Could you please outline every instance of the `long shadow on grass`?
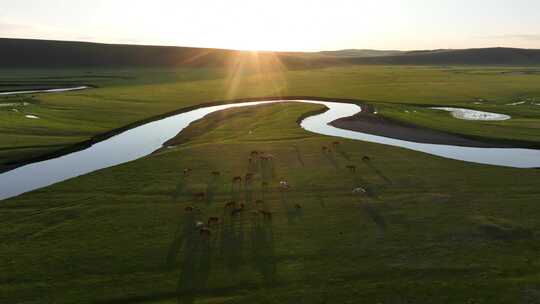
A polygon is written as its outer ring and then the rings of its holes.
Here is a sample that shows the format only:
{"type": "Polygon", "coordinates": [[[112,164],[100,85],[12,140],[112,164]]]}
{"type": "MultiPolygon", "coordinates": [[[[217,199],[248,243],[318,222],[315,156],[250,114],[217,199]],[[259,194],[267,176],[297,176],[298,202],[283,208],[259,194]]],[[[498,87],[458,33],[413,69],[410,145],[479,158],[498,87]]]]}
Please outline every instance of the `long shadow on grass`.
{"type": "Polygon", "coordinates": [[[274,238],[272,224],[270,220],[259,217],[255,217],[252,221],[250,237],[251,241],[251,260],[255,269],[261,273],[263,280],[266,285],[273,285],[276,281],[276,270],[277,268],[274,250],[274,238]]]}
{"type": "Polygon", "coordinates": [[[365,164],[380,178],[386,183],[386,187],[387,186],[392,184],[392,181],[379,169],[370,161],[364,161],[365,164]]]}
{"type": "Polygon", "coordinates": [[[290,191],[281,190],[280,195],[280,199],[282,207],[285,209],[288,223],[290,225],[296,224],[302,217],[303,216],[303,212],[302,208],[298,208],[296,205],[291,202],[289,198],[290,196],[290,191]]]}
{"type": "Polygon", "coordinates": [[[382,233],[386,232],[387,228],[387,224],[384,218],[377,209],[375,205],[373,203],[367,202],[362,202],[361,205],[362,208],[366,213],[373,221],[377,226],[380,230],[382,233]]]}
{"type": "Polygon", "coordinates": [[[237,215],[232,215],[228,210],[223,213],[223,221],[221,227],[220,237],[219,241],[220,255],[223,259],[228,270],[232,272],[237,272],[244,263],[244,257],[243,255],[245,239],[245,227],[244,214],[242,212],[237,215]]]}
{"type": "Polygon", "coordinates": [[[339,163],[335,156],[333,151],[323,151],[321,152],[324,158],[336,169],[340,168],[339,167],[339,163]]]}
{"type": "Polygon", "coordinates": [[[303,159],[299,149],[298,146],[295,145],[294,147],[298,161],[301,165],[303,167],[305,167],[305,163],[303,159]]]}
{"type": "Polygon", "coordinates": [[[207,204],[211,204],[214,202],[215,194],[216,191],[218,187],[220,180],[220,176],[216,175],[212,175],[209,180],[207,184],[206,195],[206,200],[207,204]]]}
{"type": "Polygon", "coordinates": [[[195,224],[198,219],[198,215],[194,213],[190,212],[185,217],[183,222],[179,225],[167,256],[167,266],[172,267],[178,264],[180,265],[180,275],[178,280],[176,296],[178,303],[195,303],[196,298],[198,293],[202,292],[206,287],[211,270],[211,263],[212,249],[207,239],[201,237],[195,228],[195,224]],[[182,256],[178,256],[182,251],[182,256]]]}
{"type": "Polygon", "coordinates": [[[171,195],[172,196],[172,200],[175,201],[183,194],[185,187],[187,184],[187,179],[186,177],[182,177],[177,183],[171,195]]]}
{"type": "Polygon", "coordinates": [[[346,151],[340,146],[339,145],[336,149],[336,150],[345,160],[350,161],[351,159],[351,158],[347,151],[346,151]]]}
{"type": "Polygon", "coordinates": [[[319,204],[321,208],[326,208],[326,203],[323,195],[321,194],[324,193],[327,191],[324,186],[315,184],[311,184],[311,190],[315,195],[316,200],[319,204]]]}

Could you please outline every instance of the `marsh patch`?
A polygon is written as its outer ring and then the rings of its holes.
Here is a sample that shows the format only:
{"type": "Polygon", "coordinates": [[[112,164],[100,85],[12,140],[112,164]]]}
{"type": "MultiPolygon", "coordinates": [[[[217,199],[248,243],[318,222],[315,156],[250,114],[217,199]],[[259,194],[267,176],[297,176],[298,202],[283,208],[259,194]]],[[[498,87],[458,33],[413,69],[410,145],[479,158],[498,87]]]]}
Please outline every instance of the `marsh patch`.
{"type": "Polygon", "coordinates": [[[511,116],[503,114],[474,110],[462,108],[444,107],[431,107],[431,109],[438,110],[446,111],[450,112],[453,117],[459,119],[465,120],[486,121],[502,121],[511,119],[511,116]]]}

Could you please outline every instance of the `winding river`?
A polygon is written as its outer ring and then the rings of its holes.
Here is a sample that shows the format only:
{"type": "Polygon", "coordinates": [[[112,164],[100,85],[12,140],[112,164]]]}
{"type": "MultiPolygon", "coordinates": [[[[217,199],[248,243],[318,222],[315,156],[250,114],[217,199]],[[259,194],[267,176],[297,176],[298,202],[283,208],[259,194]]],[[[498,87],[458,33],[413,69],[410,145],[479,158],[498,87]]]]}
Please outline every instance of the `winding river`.
{"type": "Polygon", "coordinates": [[[308,131],[325,135],[395,146],[452,159],[484,164],[521,168],[540,167],[540,150],[515,148],[482,148],[420,143],[396,139],[337,128],[328,124],[342,117],[348,117],[361,112],[361,107],[355,104],[322,101],[304,100],[274,100],[249,102],[203,107],[144,124],[125,131],[82,150],[51,159],[28,164],[0,174],[0,199],[5,199],[94,171],[132,161],[148,155],[162,147],[165,142],[175,136],[191,123],[202,118],[211,113],[227,109],[234,108],[288,102],[293,102],[323,105],[329,109],[325,112],[308,117],[301,121],[300,126],[308,131]]]}
{"type": "Polygon", "coordinates": [[[13,95],[25,94],[42,93],[50,93],[65,92],[72,91],[83,90],[88,88],[88,86],[75,86],[77,87],[61,88],[54,89],[36,90],[30,90],[18,91],[0,92],[0,96],[13,95]]]}

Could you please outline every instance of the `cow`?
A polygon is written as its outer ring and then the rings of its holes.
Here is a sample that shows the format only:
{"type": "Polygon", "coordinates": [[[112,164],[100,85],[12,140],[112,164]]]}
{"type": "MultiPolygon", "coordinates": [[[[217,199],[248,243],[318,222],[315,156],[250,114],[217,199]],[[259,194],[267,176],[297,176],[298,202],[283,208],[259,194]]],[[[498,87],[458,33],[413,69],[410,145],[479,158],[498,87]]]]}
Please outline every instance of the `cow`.
{"type": "Polygon", "coordinates": [[[206,198],[206,194],[203,192],[199,192],[195,194],[195,199],[197,200],[201,200],[201,201],[205,199],[206,198]]]}
{"type": "Polygon", "coordinates": [[[363,156],[362,161],[367,162],[368,162],[372,159],[368,156],[363,156]]]}
{"type": "Polygon", "coordinates": [[[234,201],[230,201],[232,202],[227,202],[229,203],[225,204],[225,208],[235,208],[236,206],[236,202],[234,201]]]}
{"type": "Polygon", "coordinates": [[[218,217],[210,217],[208,220],[207,225],[210,226],[213,224],[219,224],[220,220],[218,217]]]}
{"type": "Polygon", "coordinates": [[[265,219],[271,220],[272,218],[272,213],[268,211],[263,210],[259,210],[259,213],[262,214],[265,219]]]}
{"type": "Polygon", "coordinates": [[[236,208],[231,211],[231,216],[236,216],[240,214],[240,213],[244,211],[244,208],[236,208]]]}
{"type": "Polygon", "coordinates": [[[210,237],[211,235],[211,230],[209,228],[205,227],[199,229],[199,234],[202,236],[206,237],[210,237]]]}

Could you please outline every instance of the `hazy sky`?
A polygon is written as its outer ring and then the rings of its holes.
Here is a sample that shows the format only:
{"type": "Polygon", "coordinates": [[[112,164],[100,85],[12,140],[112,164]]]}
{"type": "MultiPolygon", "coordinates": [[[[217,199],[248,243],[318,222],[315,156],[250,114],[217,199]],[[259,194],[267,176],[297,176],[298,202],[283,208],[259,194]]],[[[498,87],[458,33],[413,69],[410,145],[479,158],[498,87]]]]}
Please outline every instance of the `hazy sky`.
{"type": "Polygon", "coordinates": [[[532,48],[540,48],[540,0],[324,0],[146,0],[0,0],[0,37],[33,38],[121,43],[154,44],[245,49],[286,50],[313,50],[359,48],[386,49],[421,49],[505,46],[532,48]]]}

